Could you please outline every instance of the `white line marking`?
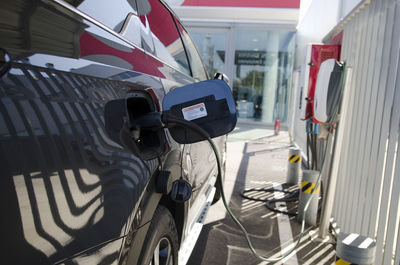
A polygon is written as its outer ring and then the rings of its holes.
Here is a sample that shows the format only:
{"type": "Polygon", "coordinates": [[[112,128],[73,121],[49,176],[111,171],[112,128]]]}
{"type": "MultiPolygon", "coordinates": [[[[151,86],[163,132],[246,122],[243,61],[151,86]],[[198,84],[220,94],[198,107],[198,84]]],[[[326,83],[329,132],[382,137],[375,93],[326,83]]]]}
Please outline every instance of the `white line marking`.
{"type": "MultiPolygon", "coordinates": [[[[290,243],[290,245],[294,244],[291,227],[289,217],[285,214],[277,214],[277,219],[279,235],[280,241],[282,246],[282,243],[290,243]]],[[[285,264],[289,264],[298,265],[298,262],[296,252],[294,252],[289,256],[283,260],[281,261],[285,263],[285,264]]],[[[285,202],[281,202],[277,204],[277,208],[282,211],[287,211],[286,204],[285,202]]],[[[276,198],[281,198],[283,193],[279,192],[274,192],[274,194],[276,193],[275,199],[276,198]]],[[[274,188],[277,188],[282,189],[282,185],[278,183],[274,183],[274,188]]],[[[285,253],[282,249],[281,254],[285,253]]]]}
{"type": "Polygon", "coordinates": [[[366,248],[370,246],[374,241],[370,238],[367,238],[357,247],[362,248],[366,248]]]}
{"type": "Polygon", "coordinates": [[[358,236],[358,234],[353,233],[349,235],[341,242],[346,245],[350,245],[358,236]]]}
{"type": "Polygon", "coordinates": [[[325,264],[336,255],[335,251],[331,251],[326,257],[319,262],[319,264],[325,264]]]}
{"type": "MultiPolygon", "coordinates": [[[[281,245],[281,251],[280,251],[269,257],[269,258],[274,259],[275,259],[281,256],[282,254],[280,253],[285,253],[291,250],[295,245],[295,243],[287,244],[287,242],[283,242],[281,245]]],[[[301,239],[299,248],[296,250],[299,251],[303,248],[312,243],[311,241],[304,243],[308,238],[305,237],[305,236],[301,239]]],[[[259,265],[264,265],[269,264],[269,262],[265,262],[265,261],[258,264],[259,265]]],[[[291,257],[291,255],[293,255],[297,252],[293,252],[289,257],[291,257]]],[[[286,262],[285,264],[287,264],[286,262]]]]}
{"type": "MultiPolygon", "coordinates": [[[[302,265],[306,265],[313,264],[313,262],[319,258],[327,251],[332,248],[330,245],[328,245],[326,246],[317,253],[315,254],[302,265]]],[[[322,243],[320,244],[313,249],[321,247],[324,244],[322,243]]]]}

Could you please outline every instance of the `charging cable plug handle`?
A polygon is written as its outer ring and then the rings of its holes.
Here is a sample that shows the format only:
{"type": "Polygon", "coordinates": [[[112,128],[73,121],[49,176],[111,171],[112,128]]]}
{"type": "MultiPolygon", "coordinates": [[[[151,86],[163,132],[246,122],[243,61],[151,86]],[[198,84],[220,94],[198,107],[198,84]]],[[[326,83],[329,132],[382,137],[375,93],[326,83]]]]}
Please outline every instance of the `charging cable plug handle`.
{"type": "Polygon", "coordinates": [[[167,112],[164,112],[162,116],[162,123],[165,124],[165,127],[170,127],[179,126],[189,128],[201,136],[206,140],[211,140],[210,136],[207,131],[206,131],[198,125],[196,123],[179,118],[174,116],[167,112]]]}
{"type": "Polygon", "coordinates": [[[164,125],[161,118],[162,114],[158,112],[151,112],[153,113],[148,113],[139,117],[136,118],[131,120],[130,129],[133,130],[148,129],[157,130],[164,127],[164,125]]]}

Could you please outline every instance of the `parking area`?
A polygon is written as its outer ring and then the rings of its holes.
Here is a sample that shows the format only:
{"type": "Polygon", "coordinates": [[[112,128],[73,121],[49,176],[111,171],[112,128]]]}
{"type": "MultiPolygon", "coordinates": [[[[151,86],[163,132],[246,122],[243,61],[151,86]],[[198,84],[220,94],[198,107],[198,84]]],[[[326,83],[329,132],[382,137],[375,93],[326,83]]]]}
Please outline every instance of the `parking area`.
{"type": "MultiPolygon", "coordinates": [[[[285,183],[288,152],[290,147],[288,132],[282,132],[276,137],[273,130],[266,128],[262,129],[239,125],[229,137],[228,146],[227,169],[225,183],[225,191],[230,207],[249,233],[254,246],[259,253],[266,257],[274,258],[280,257],[281,253],[291,248],[297,239],[300,228],[295,216],[290,217],[284,214],[278,214],[267,209],[264,202],[250,201],[241,197],[240,193],[245,189],[256,187],[278,187],[285,183]],[[249,134],[254,137],[249,139],[249,134]]],[[[237,226],[227,214],[223,205],[221,201],[211,207],[206,222],[196,246],[188,263],[196,265],[205,264],[269,264],[258,259],[251,253],[243,236],[237,226]]],[[[315,240],[313,235],[317,231],[315,227],[307,227],[297,251],[284,260],[274,264],[332,264],[335,259],[335,245],[315,240]]],[[[295,210],[296,205],[286,205],[286,203],[277,203],[276,207],[282,209],[295,210]]],[[[256,193],[250,195],[271,198],[280,194],[256,193]]]]}

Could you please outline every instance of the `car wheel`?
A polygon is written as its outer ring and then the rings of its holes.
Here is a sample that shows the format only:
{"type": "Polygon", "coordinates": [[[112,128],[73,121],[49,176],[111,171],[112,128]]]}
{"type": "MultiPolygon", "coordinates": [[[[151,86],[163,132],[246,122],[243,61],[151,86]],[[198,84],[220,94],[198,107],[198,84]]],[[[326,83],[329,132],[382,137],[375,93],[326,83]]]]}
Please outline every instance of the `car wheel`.
{"type": "Polygon", "coordinates": [[[178,238],[174,220],[171,214],[168,209],[161,205],[159,205],[156,210],[148,231],[145,242],[142,249],[142,252],[139,264],[150,265],[178,265],[178,238]]]}

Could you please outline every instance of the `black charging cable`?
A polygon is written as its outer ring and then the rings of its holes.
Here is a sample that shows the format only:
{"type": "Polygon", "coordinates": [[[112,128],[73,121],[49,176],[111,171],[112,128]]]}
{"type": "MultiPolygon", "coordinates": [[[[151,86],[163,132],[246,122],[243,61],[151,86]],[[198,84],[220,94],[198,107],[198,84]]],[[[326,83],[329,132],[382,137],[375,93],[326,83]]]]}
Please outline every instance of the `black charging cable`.
{"type": "MultiPolygon", "coordinates": [[[[248,232],[232,212],[228,204],[226,199],[222,181],[222,170],[221,161],[216,146],[207,132],[194,122],[189,121],[175,117],[168,113],[153,113],[143,116],[138,123],[142,128],[147,127],[155,129],[165,128],[177,126],[182,126],[190,129],[206,140],[210,145],[216,157],[218,172],[217,181],[220,187],[222,201],[229,215],[242,232],[250,249],[255,256],[264,261],[271,262],[275,262],[283,260],[296,250],[299,245],[305,230],[305,214],[302,215],[303,217],[301,221],[301,230],[297,239],[293,247],[288,251],[284,253],[278,258],[269,258],[259,255],[255,249],[250,239],[248,232]]],[[[303,210],[304,214],[306,212],[310,204],[312,196],[310,196],[303,210]]],[[[316,186],[311,193],[314,193],[320,182],[321,174],[320,174],[316,182],[316,186]]],[[[326,151],[325,149],[324,157],[325,159],[326,151]]]]}
{"type": "MultiPolygon", "coordinates": [[[[304,219],[305,213],[303,216],[302,224],[302,228],[297,241],[293,248],[278,258],[267,258],[262,256],[258,254],[253,245],[250,239],[250,237],[247,231],[233,213],[230,208],[226,200],[222,180],[222,170],[221,161],[219,156],[218,151],[214,143],[207,132],[199,126],[192,122],[167,115],[164,114],[162,118],[163,123],[168,127],[177,125],[182,126],[189,128],[202,137],[207,140],[211,147],[215,155],[217,162],[218,173],[217,180],[220,186],[221,192],[221,197],[224,205],[229,215],[243,233],[249,247],[253,254],[263,261],[272,262],[276,262],[281,260],[285,258],[291,254],[298,246],[300,242],[302,236],[304,232],[304,227],[305,223],[304,219]]],[[[305,207],[305,212],[308,207],[309,202],[305,207]]]]}
{"type": "Polygon", "coordinates": [[[249,188],[251,189],[246,189],[241,192],[241,196],[246,199],[256,201],[265,202],[266,207],[273,212],[285,214],[291,216],[295,216],[297,215],[297,211],[287,211],[281,210],[275,207],[274,204],[278,202],[297,202],[299,199],[299,189],[292,191],[287,190],[289,189],[270,188],[249,188]],[[278,192],[288,194],[285,197],[277,199],[271,199],[263,198],[252,196],[246,195],[251,192],[257,192],[257,194],[262,193],[260,192],[273,193],[278,192]]]}
{"type": "MultiPolygon", "coordinates": [[[[218,151],[214,143],[208,133],[197,124],[193,122],[178,118],[168,113],[151,113],[140,118],[140,120],[136,120],[136,125],[140,125],[141,128],[147,127],[155,130],[158,129],[171,127],[178,126],[182,126],[190,129],[199,135],[207,141],[210,145],[215,155],[217,162],[218,175],[217,176],[217,182],[220,186],[221,196],[223,203],[229,215],[239,228],[242,232],[250,249],[255,256],[264,261],[271,262],[276,262],[281,260],[289,256],[298,246],[304,232],[305,224],[304,213],[303,217],[301,230],[299,234],[299,238],[293,247],[288,251],[278,258],[267,258],[258,254],[253,245],[250,239],[248,232],[236,217],[231,210],[228,204],[226,199],[222,181],[222,170],[221,161],[219,156],[218,151]]],[[[304,208],[304,212],[306,211],[311,200],[309,200],[304,208]]],[[[319,183],[319,179],[317,182],[319,183]]]]}

